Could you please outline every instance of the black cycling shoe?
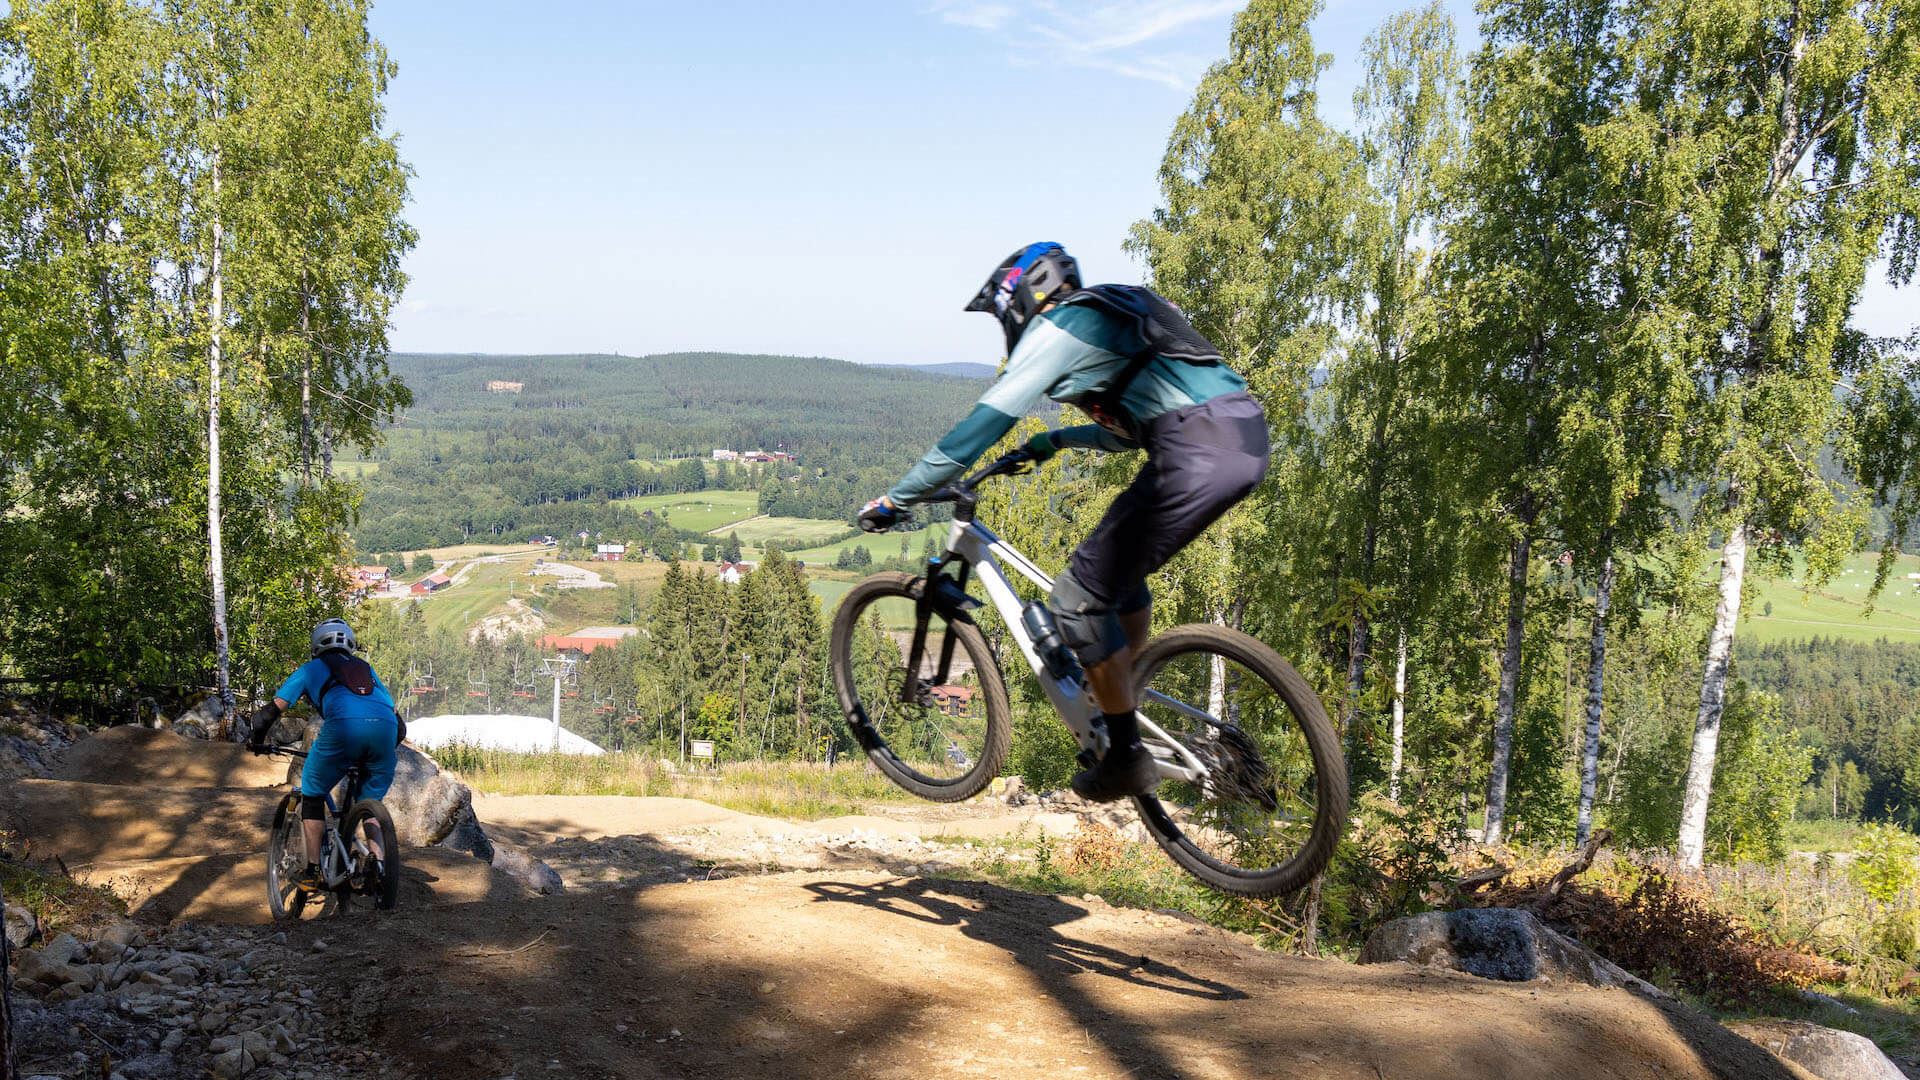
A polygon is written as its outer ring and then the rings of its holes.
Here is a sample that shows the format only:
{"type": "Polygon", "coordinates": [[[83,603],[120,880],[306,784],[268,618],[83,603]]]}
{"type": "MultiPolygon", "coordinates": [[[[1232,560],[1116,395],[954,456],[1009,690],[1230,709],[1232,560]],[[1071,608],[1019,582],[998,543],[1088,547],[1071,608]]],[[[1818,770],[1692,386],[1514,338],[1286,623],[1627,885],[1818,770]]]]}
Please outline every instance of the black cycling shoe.
{"type": "Polygon", "coordinates": [[[1082,798],[1095,802],[1109,802],[1132,796],[1151,793],[1158,785],[1160,778],[1157,763],[1142,742],[1135,740],[1121,746],[1111,747],[1098,763],[1075,774],[1071,782],[1072,789],[1082,798]]]}

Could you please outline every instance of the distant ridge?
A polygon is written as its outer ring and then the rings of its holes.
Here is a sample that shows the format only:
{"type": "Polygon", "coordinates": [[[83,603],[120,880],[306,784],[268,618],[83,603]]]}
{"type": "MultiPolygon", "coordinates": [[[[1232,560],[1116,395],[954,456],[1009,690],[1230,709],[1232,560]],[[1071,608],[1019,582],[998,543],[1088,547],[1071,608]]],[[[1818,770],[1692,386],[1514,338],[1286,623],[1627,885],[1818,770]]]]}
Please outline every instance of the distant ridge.
{"type": "Polygon", "coordinates": [[[908,369],[937,375],[978,380],[992,379],[998,369],[992,365],[973,362],[951,362],[922,365],[872,365],[877,366],[904,367],[908,369]]]}

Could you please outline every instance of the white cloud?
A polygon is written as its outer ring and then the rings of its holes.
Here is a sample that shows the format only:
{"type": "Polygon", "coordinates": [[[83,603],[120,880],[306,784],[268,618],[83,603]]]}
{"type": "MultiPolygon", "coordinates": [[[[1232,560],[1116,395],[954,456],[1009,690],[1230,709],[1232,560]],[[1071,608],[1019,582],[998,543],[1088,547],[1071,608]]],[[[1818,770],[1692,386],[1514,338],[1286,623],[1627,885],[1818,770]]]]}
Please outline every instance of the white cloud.
{"type": "Polygon", "coordinates": [[[930,10],[945,22],[993,34],[1004,30],[1010,59],[1024,66],[1040,63],[1064,64],[1153,82],[1183,93],[1194,85],[1207,66],[1206,56],[1218,53],[1224,45],[1224,20],[1241,6],[1241,0],[1123,0],[1090,6],[1057,0],[1039,0],[1017,13],[1006,5],[943,0],[930,10]],[[1204,49],[1192,47],[1204,39],[1204,49]]]}

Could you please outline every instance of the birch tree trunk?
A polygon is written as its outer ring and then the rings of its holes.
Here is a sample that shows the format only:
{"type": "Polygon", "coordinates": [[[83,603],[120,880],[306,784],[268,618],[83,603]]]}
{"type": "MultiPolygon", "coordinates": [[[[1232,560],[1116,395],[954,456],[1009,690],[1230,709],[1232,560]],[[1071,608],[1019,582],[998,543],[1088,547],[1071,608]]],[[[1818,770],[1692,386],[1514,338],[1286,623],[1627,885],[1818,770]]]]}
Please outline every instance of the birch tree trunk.
{"type": "Polygon", "coordinates": [[[301,332],[304,350],[301,362],[300,377],[300,425],[299,448],[302,469],[303,487],[313,487],[314,443],[311,403],[312,357],[312,342],[310,332],[309,300],[303,287],[301,298],[301,332]]]}
{"type": "MultiPolygon", "coordinates": [[[[1225,659],[1217,654],[1212,654],[1209,660],[1208,714],[1216,719],[1224,719],[1226,691],[1225,687],[1226,677],[1225,659]]],[[[1224,610],[1214,612],[1210,621],[1215,625],[1225,627],[1227,623],[1224,610]]]]}
{"type": "Polygon", "coordinates": [[[1597,787],[1604,700],[1604,673],[1611,594],[1616,579],[1616,565],[1612,554],[1609,550],[1602,558],[1591,627],[1590,656],[1587,686],[1585,735],[1582,758],[1581,784],[1577,817],[1576,846],[1585,844],[1590,835],[1597,787]]]}
{"type": "Polygon", "coordinates": [[[1509,572],[1510,591],[1505,644],[1502,652],[1500,681],[1495,716],[1493,756],[1488,783],[1483,842],[1490,845],[1500,842],[1504,828],[1504,813],[1508,785],[1526,607],[1526,591],[1530,567],[1531,535],[1524,533],[1513,543],[1509,572]]]}
{"type": "Polygon", "coordinates": [[[1400,796],[1400,779],[1403,763],[1405,697],[1407,660],[1407,639],[1404,627],[1398,631],[1396,668],[1393,687],[1391,733],[1391,756],[1389,776],[1389,798],[1397,803],[1400,796]]]}
{"type": "Polygon", "coordinates": [[[1696,728],[1685,782],[1683,805],[1677,841],[1678,856],[1685,866],[1697,868],[1703,864],[1705,832],[1719,733],[1724,709],[1726,681],[1731,649],[1738,617],[1747,551],[1747,527],[1745,521],[1737,521],[1729,532],[1724,546],[1719,585],[1719,597],[1705,664],[1696,728]]]}
{"type": "Polygon", "coordinates": [[[221,196],[221,169],[217,148],[210,168],[214,211],[211,223],[212,245],[209,272],[210,281],[207,518],[215,658],[215,676],[221,722],[230,721],[235,706],[230,681],[230,655],[222,530],[220,429],[222,376],[222,339],[224,308],[222,248],[224,239],[223,226],[218,207],[221,196]]]}

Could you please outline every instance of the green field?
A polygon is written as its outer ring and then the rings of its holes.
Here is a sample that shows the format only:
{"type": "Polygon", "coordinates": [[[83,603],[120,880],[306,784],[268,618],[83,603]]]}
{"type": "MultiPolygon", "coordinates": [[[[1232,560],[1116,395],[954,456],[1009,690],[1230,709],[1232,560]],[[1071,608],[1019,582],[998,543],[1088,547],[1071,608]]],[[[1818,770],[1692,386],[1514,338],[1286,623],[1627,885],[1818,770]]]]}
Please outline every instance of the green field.
{"type": "Polygon", "coordinates": [[[813,566],[831,566],[842,550],[864,545],[877,561],[898,555],[901,537],[908,539],[909,554],[919,554],[926,536],[933,536],[937,544],[943,541],[950,524],[942,521],[908,533],[893,533],[877,536],[864,534],[826,545],[786,553],[791,557],[813,566]]]}
{"type": "Polygon", "coordinates": [[[428,627],[435,630],[445,629],[464,633],[467,628],[506,603],[510,596],[531,599],[530,582],[539,580],[525,576],[531,561],[516,560],[479,565],[461,582],[427,598],[421,604],[422,614],[428,627]]]}
{"type": "Polygon", "coordinates": [[[354,480],[362,479],[377,472],[380,467],[380,462],[364,461],[349,461],[335,460],[332,464],[332,471],[335,476],[343,479],[354,480]]]}
{"type": "Polygon", "coordinates": [[[1743,602],[1740,636],[1754,640],[1769,641],[1826,636],[1865,641],[1880,640],[1920,642],[1920,579],[1909,579],[1907,574],[1920,574],[1920,558],[1901,556],[1869,616],[1863,609],[1879,557],[1876,552],[1853,556],[1841,572],[1815,592],[1807,593],[1799,579],[1786,580],[1751,577],[1751,593],[1743,602]]]}
{"type": "Polygon", "coordinates": [[[653,495],[617,500],[618,504],[626,506],[638,513],[650,511],[666,515],[667,521],[677,528],[698,532],[704,532],[752,517],[758,512],[758,492],[749,491],[712,490],[691,493],[653,495]]]}
{"type": "Polygon", "coordinates": [[[787,517],[755,517],[709,530],[709,535],[722,540],[736,533],[743,545],[757,546],[770,541],[822,542],[845,533],[850,527],[843,522],[787,517]]]}

